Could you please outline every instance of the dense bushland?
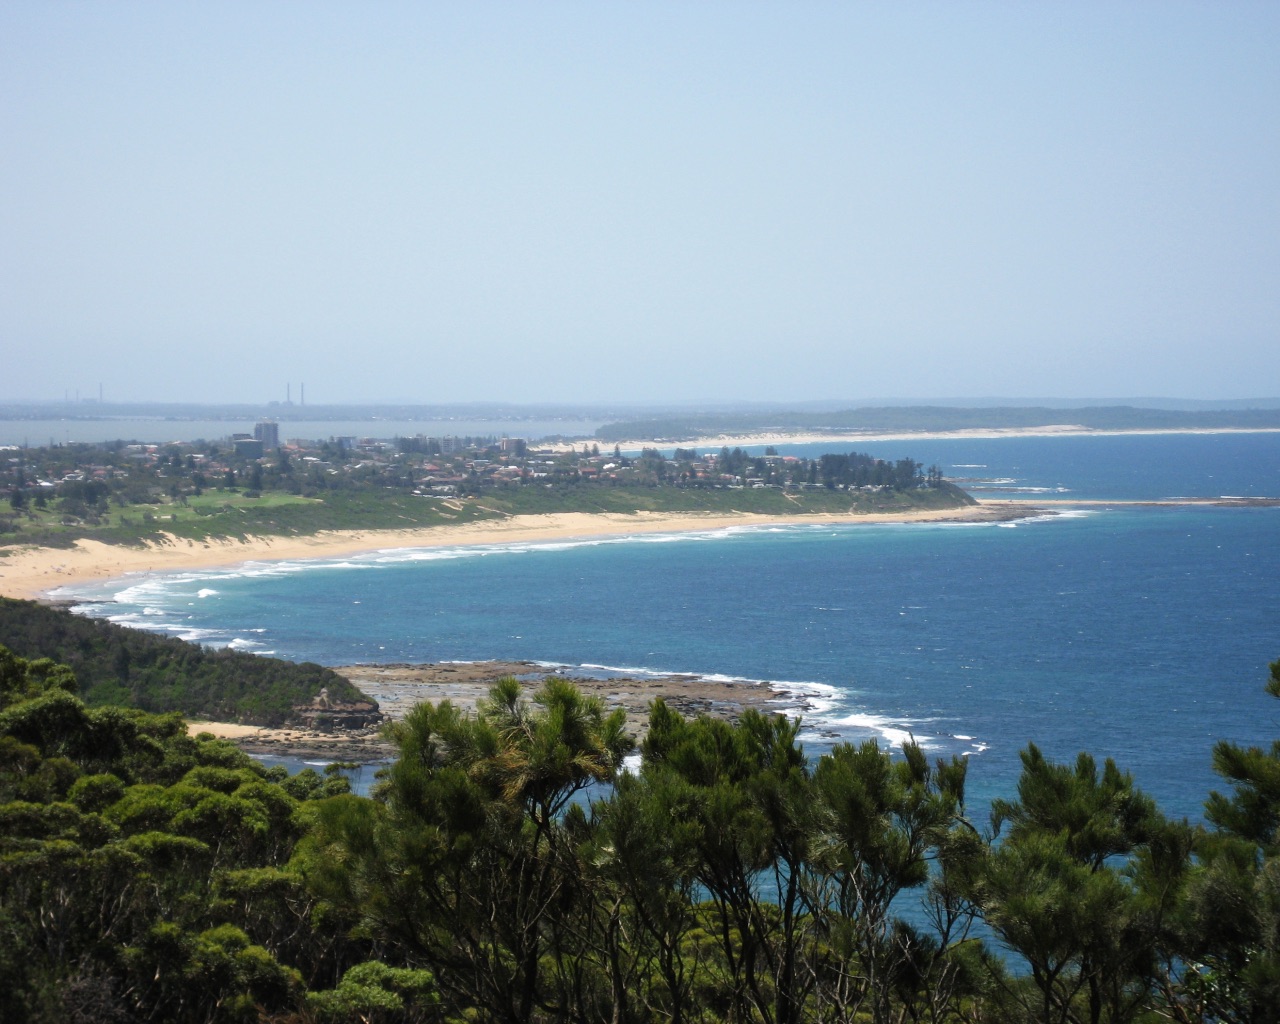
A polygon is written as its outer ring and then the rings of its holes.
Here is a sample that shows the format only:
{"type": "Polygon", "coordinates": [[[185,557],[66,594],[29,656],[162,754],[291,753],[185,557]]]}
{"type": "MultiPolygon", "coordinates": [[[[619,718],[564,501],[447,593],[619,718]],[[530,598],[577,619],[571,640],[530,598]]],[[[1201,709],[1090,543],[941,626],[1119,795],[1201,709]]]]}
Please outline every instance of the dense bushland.
{"type": "MultiPolygon", "coordinates": [[[[995,805],[989,829],[966,818],[964,760],[932,763],[911,743],[894,756],[873,744],[839,746],[812,764],[799,748],[796,723],[748,712],[737,725],[704,718],[686,720],[656,701],[637,773],[618,772],[633,744],[617,714],[553,678],[527,700],[514,680],[501,681],[474,716],[447,703],[422,705],[389,731],[400,751],[371,798],[353,796],[338,773],[282,777],[209,736],[189,738],[179,717],[82,704],[70,669],[0,651],[0,975],[0,1016],[6,1021],[392,1021],[979,1022],[1276,1021],[1280,1002],[1280,742],[1267,751],[1218,744],[1214,763],[1232,790],[1209,797],[1205,827],[1170,821],[1111,761],[1056,764],[1029,746],[1017,793],[995,805]]],[[[1280,697],[1280,661],[1268,687],[1280,697]]]]}
{"type": "Polygon", "coordinates": [[[72,668],[86,704],[97,706],[111,704],[128,705],[152,712],[176,711],[191,718],[278,726],[291,718],[294,705],[309,704],[325,687],[335,701],[369,703],[369,699],[339,674],[314,663],[298,663],[226,649],[214,650],[189,642],[70,613],[34,602],[0,598],[0,644],[29,659],[48,658],[72,668]]]}

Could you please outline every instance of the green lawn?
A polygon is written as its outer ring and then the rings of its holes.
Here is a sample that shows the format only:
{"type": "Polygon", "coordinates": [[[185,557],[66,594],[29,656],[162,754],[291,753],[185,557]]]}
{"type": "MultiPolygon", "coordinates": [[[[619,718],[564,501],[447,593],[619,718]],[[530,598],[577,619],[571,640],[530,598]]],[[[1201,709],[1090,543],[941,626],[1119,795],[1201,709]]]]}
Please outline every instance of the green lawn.
{"type": "Polygon", "coordinates": [[[0,545],[67,546],[81,537],[128,545],[146,543],[166,534],[195,541],[256,536],[294,536],[341,529],[403,529],[477,521],[509,515],[567,512],[743,512],[774,515],[886,511],[963,506],[968,497],[954,488],[875,493],[816,490],[788,494],[774,488],[733,490],[662,487],[613,487],[593,484],[551,488],[532,486],[498,490],[467,499],[424,497],[393,489],[330,490],[321,497],[304,497],[281,492],[267,492],[256,498],[237,491],[212,490],[180,502],[113,507],[95,524],[65,520],[60,511],[29,509],[11,519],[14,529],[0,535],[0,545]]]}

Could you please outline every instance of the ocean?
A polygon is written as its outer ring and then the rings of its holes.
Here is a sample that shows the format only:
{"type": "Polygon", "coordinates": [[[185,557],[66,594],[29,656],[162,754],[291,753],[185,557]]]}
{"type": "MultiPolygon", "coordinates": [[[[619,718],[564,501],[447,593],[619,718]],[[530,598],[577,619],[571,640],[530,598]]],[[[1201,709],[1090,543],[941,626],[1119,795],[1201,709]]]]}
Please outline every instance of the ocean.
{"type": "MultiPolygon", "coordinates": [[[[1265,746],[1280,735],[1280,703],[1263,692],[1269,662],[1280,658],[1280,508],[1123,506],[1106,502],[1184,497],[1280,496],[1280,433],[915,440],[852,445],[884,458],[915,457],[985,496],[1090,500],[1100,504],[1005,524],[778,526],[552,543],[386,551],[345,559],[248,564],[230,569],[125,578],[60,593],[86,601],[85,612],[195,640],[327,664],[523,658],[581,669],[695,673],[761,681],[802,716],[805,750],[815,756],[835,742],[874,739],[891,746],[913,736],[934,756],[970,758],[969,803],[978,816],[993,797],[1013,795],[1024,745],[1033,741],[1055,760],[1073,759],[1081,749],[1114,760],[1171,815],[1196,819],[1215,780],[1209,759],[1216,739],[1265,746]]],[[[815,455],[852,446],[777,446],[782,454],[815,455]]]]}

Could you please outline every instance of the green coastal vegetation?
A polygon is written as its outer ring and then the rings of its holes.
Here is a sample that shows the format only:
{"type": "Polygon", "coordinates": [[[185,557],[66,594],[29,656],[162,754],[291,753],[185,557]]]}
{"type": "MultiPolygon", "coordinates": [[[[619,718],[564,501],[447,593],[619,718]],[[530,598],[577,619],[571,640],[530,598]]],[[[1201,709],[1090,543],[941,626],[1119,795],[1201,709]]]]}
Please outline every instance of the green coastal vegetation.
{"type": "Polygon", "coordinates": [[[670,458],[652,448],[635,457],[587,443],[574,450],[534,449],[520,439],[403,437],[390,440],[342,438],[324,442],[293,442],[270,451],[253,439],[197,445],[71,444],[35,449],[9,447],[0,453],[0,548],[17,545],[65,546],[83,538],[122,544],[204,542],[260,536],[298,536],[329,530],[403,529],[499,519],[514,515],[562,512],[737,512],[785,515],[964,507],[973,500],[940,474],[909,459],[887,462],[856,452],[803,459],[721,450],[682,449],[670,458]]]}
{"type": "MultiPolygon", "coordinates": [[[[337,1024],[364,1022],[760,1022],[1037,1022],[1063,1024],[1175,1021],[1264,1024],[1280,1019],[1280,741],[1267,751],[1219,742],[1212,755],[1226,792],[1209,795],[1202,826],[1168,819],[1120,766],[1085,755],[1057,764],[1029,745],[1016,792],[995,803],[989,823],[971,820],[965,800],[966,760],[930,762],[917,746],[840,745],[813,762],[798,744],[799,723],[747,711],[738,723],[682,717],[655,701],[637,773],[619,772],[634,746],[620,716],[556,678],[529,696],[509,678],[470,716],[447,703],[421,705],[388,732],[399,753],[369,797],[353,795],[338,768],[286,777],[206,734],[190,737],[179,715],[83,703],[72,669],[0,650],[0,1019],[17,1024],[72,1021],[261,1022],[337,1024]]],[[[1268,690],[1280,698],[1280,662],[1272,664],[1268,690]]]]}
{"type": "Polygon", "coordinates": [[[1183,410],[1117,406],[1077,408],[1023,407],[966,408],[945,406],[857,407],[838,411],[795,411],[771,410],[725,413],[721,412],[677,414],[611,422],[597,429],[596,436],[602,443],[635,439],[665,439],[676,441],[691,438],[778,432],[851,433],[881,431],[908,432],[948,431],[966,429],[1022,429],[1068,424],[1094,430],[1142,430],[1247,429],[1280,428],[1280,408],[1196,409],[1183,410]]]}
{"type": "Polygon", "coordinates": [[[17,654],[32,660],[47,659],[68,666],[77,678],[79,694],[87,706],[123,705],[154,713],[177,712],[192,719],[278,726],[296,719],[295,707],[310,704],[325,690],[332,703],[377,706],[343,677],[315,663],[300,663],[228,649],[211,649],[173,637],[167,637],[32,602],[0,597],[0,644],[17,654]]]}

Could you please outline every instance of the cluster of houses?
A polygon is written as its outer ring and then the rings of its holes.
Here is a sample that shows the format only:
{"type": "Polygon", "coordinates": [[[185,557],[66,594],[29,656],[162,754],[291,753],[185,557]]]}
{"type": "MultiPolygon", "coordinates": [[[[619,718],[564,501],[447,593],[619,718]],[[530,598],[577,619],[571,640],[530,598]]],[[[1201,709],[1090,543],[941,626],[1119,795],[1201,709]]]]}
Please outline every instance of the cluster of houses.
{"type": "Polygon", "coordinates": [[[463,496],[497,488],[592,483],[653,486],[804,489],[835,486],[845,489],[879,490],[902,485],[901,470],[865,456],[826,456],[813,460],[778,454],[750,455],[740,449],[703,452],[677,448],[672,456],[653,448],[626,456],[617,447],[603,454],[595,443],[533,446],[523,438],[424,436],[393,438],[336,436],[324,441],[280,440],[278,424],[265,420],[248,432],[210,443],[73,445],[44,449],[13,449],[0,462],[0,486],[11,491],[64,493],[70,484],[99,481],[115,492],[145,486],[172,497],[210,487],[306,490],[345,486],[388,486],[425,496],[463,496]]]}

